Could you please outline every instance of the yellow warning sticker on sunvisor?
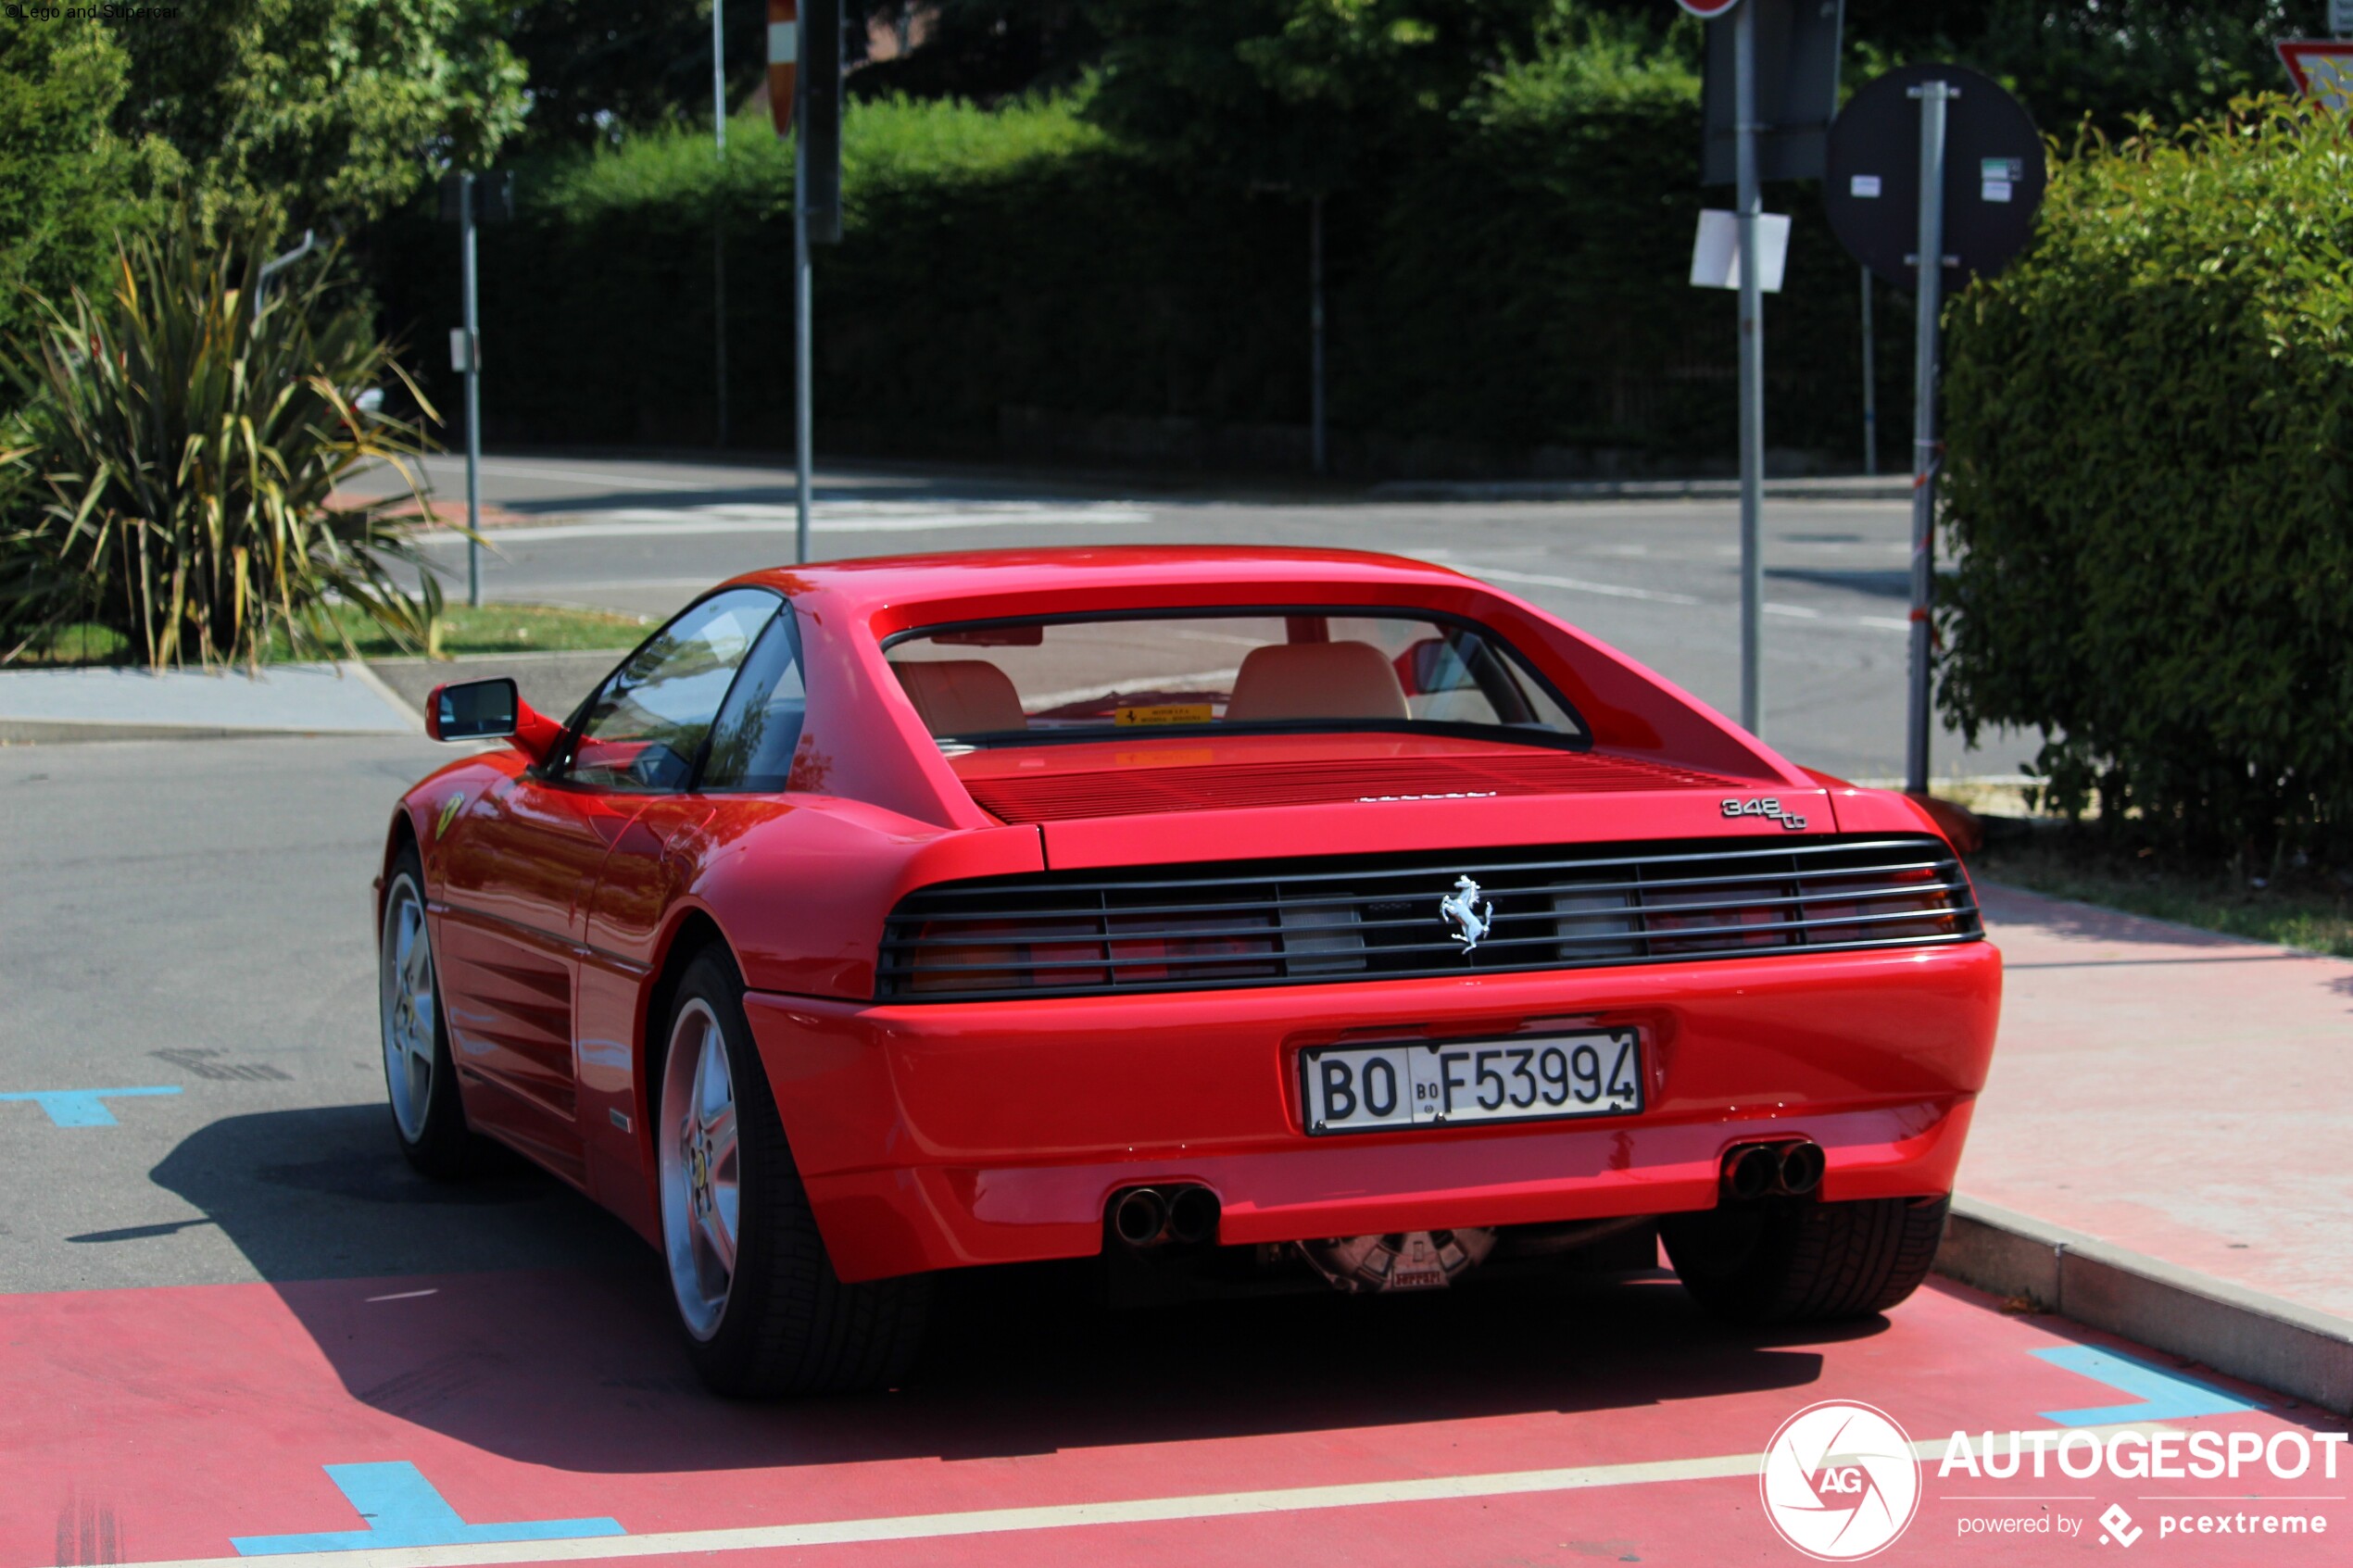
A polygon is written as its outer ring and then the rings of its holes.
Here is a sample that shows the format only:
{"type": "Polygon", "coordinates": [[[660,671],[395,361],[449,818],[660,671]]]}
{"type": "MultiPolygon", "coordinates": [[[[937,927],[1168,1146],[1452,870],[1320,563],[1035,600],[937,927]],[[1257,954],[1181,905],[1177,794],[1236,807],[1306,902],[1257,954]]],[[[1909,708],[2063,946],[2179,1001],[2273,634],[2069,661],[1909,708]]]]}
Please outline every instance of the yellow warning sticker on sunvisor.
{"type": "Polygon", "coordinates": [[[1122,707],[1115,709],[1115,724],[1122,727],[1206,723],[1214,721],[1214,714],[1213,705],[1203,704],[1174,704],[1135,707],[1122,707]]]}

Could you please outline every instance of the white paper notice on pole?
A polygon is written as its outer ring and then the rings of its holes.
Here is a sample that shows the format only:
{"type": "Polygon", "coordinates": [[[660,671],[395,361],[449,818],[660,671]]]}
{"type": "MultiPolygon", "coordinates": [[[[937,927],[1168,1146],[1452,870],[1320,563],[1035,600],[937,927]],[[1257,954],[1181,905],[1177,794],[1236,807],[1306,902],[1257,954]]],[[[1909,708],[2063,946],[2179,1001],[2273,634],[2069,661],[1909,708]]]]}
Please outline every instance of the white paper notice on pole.
{"type": "Polygon", "coordinates": [[[1875,199],[1881,197],[1882,191],[1881,176],[1874,174],[1857,174],[1850,176],[1850,195],[1859,199],[1875,199]]]}
{"type": "MultiPolygon", "coordinates": [[[[1738,217],[1730,211],[1704,210],[1699,217],[1690,281],[1692,286],[1736,290],[1740,285],[1738,217]]],[[[1755,232],[1760,254],[1759,282],[1763,293],[1779,293],[1782,286],[1791,221],[1789,215],[1759,214],[1755,232]]]]}
{"type": "Polygon", "coordinates": [[[472,337],[463,327],[451,329],[449,332],[450,368],[453,372],[462,374],[478,370],[478,349],[472,337]]]}

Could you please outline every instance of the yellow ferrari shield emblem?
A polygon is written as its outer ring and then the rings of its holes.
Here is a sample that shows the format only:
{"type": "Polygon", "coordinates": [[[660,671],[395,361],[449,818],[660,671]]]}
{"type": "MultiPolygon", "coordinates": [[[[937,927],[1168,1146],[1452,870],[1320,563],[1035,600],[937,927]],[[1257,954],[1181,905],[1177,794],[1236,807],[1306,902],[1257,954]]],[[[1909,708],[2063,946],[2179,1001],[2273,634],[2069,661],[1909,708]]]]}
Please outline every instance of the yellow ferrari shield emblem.
{"type": "Polygon", "coordinates": [[[461,791],[447,797],[441,805],[434,832],[435,842],[444,836],[464,804],[465,797],[461,791]]]}

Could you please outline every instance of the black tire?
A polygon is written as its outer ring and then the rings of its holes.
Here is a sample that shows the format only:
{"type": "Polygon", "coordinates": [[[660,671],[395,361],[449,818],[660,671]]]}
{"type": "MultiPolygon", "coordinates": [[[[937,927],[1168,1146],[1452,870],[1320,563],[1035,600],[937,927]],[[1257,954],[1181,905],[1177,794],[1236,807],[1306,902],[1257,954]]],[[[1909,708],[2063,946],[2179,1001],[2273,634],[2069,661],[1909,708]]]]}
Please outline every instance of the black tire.
{"type": "Polygon", "coordinates": [[[1761,1324],[1847,1319],[1884,1312],[1912,1295],[1931,1272],[1942,1236],[1949,1198],[1818,1203],[1777,1203],[1672,1216],[1662,1221],[1661,1233],[1668,1256],[1686,1289],[1710,1315],[1736,1323],[1761,1324]]]}
{"type": "Polygon", "coordinates": [[[479,1141],[468,1126],[450,1048],[437,962],[431,951],[429,934],[420,926],[414,939],[424,945],[431,985],[431,1005],[418,1020],[431,1033],[429,1085],[421,1093],[411,1088],[410,1098],[422,1116],[409,1116],[414,1126],[404,1126],[403,1091],[395,1081],[394,1020],[387,992],[391,980],[391,927],[404,896],[413,897],[422,911],[424,880],[420,858],[413,843],[397,851],[384,884],[379,931],[380,1012],[390,1120],[402,1154],[418,1173],[437,1180],[456,1180],[479,1169],[479,1141]]]}
{"type": "MultiPolygon", "coordinates": [[[[724,1041],[736,1103],[738,1220],[734,1269],[714,1331],[698,1337],[673,1276],[673,1298],[690,1361],[704,1385],[724,1397],[754,1399],[888,1387],[903,1380],[919,1349],[931,1294],[931,1278],[919,1274],[853,1285],[841,1283],[830,1261],[787,1143],[771,1087],[758,1059],[742,1006],[743,984],[724,948],[713,947],[694,958],[680,979],[658,1045],[665,1059],[653,1063],[655,1097],[667,1099],[668,1056],[681,1019],[698,1002],[709,1009],[724,1041]]],[[[657,1148],[673,1132],[671,1108],[661,1105],[653,1120],[657,1148]]],[[[671,1204],[664,1200],[665,1260],[670,1261],[671,1204]]]]}

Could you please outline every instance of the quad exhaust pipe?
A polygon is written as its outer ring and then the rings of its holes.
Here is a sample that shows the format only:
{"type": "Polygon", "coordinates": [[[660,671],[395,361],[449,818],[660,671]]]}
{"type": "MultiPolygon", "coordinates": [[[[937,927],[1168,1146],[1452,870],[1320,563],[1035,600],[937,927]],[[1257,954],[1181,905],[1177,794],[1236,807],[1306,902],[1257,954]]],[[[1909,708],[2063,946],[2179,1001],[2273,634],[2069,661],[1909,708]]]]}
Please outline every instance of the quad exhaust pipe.
{"type": "Polygon", "coordinates": [[[1737,1145],[1726,1152],[1722,1165],[1721,1190],[1726,1199],[1737,1203],[1753,1203],[1769,1196],[1806,1197],[1818,1189],[1826,1171],[1826,1158],[1820,1147],[1812,1140],[1737,1145]]]}
{"type": "Polygon", "coordinates": [[[1196,1247],[1214,1241],[1221,1215],[1220,1200],[1210,1189],[1195,1184],[1177,1184],[1161,1187],[1131,1187],[1115,1194],[1107,1209],[1109,1232],[1125,1246],[1138,1250],[1165,1246],[1196,1247]]]}

